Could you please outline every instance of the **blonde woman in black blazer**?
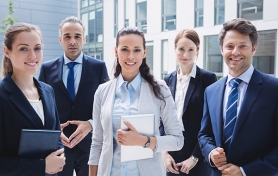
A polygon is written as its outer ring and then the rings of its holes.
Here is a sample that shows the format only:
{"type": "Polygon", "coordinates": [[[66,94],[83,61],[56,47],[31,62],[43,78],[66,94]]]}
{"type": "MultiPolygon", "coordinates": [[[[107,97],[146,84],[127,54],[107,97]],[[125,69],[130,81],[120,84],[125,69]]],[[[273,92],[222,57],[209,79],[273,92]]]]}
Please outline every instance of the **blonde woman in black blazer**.
{"type": "MultiPolygon", "coordinates": [[[[0,83],[0,176],[15,176],[19,175],[30,176],[32,175],[43,176],[56,173],[61,171],[65,163],[65,158],[63,153],[64,149],[58,150],[50,154],[46,158],[36,159],[30,159],[20,158],[18,154],[20,137],[22,129],[37,129],[60,130],[60,124],[57,112],[53,89],[48,85],[38,81],[33,76],[41,65],[42,59],[42,51],[41,34],[38,28],[33,25],[25,23],[16,23],[7,30],[4,39],[4,56],[2,62],[2,73],[3,79],[0,83]]],[[[63,148],[61,141],[60,140],[59,148],[63,148]]]]}
{"type": "Polygon", "coordinates": [[[166,152],[163,154],[167,172],[167,176],[177,175],[204,176],[210,175],[211,170],[207,162],[204,161],[198,142],[197,135],[200,129],[203,110],[204,96],[204,92],[207,86],[208,86],[216,81],[216,76],[214,73],[201,69],[196,65],[195,61],[198,55],[200,42],[198,34],[193,30],[182,30],[177,35],[175,41],[175,49],[177,60],[179,64],[179,68],[175,71],[167,75],[164,79],[166,83],[170,88],[173,97],[176,103],[177,109],[181,119],[180,124],[183,131],[184,141],[184,145],[182,149],[178,151],[166,152]],[[178,78],[179,78],[181,82],[178,86],[178,78]],[[180,115],[179,113],[180,108],[180,115]]]}

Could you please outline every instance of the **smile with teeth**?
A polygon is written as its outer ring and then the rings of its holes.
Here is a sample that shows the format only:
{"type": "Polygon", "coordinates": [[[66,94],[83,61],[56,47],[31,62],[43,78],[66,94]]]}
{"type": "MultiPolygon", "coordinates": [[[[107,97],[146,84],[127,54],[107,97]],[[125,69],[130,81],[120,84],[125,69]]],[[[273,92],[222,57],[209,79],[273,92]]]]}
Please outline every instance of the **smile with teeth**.
{"type": "Polygon", "coordinates": [[[24,64],[32,66],[34,66],[39,62],[24,62],[24,64]]]}
{"type": "Polygon", "coordinates": [[[131,66],[136,64],[136,62],[125,62],[126,64],[131,66]]]}

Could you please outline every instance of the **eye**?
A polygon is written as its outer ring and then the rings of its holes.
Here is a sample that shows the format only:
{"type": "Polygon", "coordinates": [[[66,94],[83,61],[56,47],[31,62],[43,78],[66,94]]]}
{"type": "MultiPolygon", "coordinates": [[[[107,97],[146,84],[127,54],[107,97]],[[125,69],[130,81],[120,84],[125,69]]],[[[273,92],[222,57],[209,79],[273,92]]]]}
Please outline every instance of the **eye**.
{"type": "Polygon", "coordinates": [[[244,48],[248,47],[245,45],[241,45],[240,48],[244,49],[244,48]]]}
{"type": "Polygon", "coordinates": [[[140,52],[142,50],[138,49],[135,49],[134,52],[140,52]]]}
{"type": "Polygon", "coordinates": [[[231,45],[227,45],[226,48],[229,49],[233,49],[233,46],[231,45]]]}
{"type": "Polygon", "coordinates": [[[80,38],[80,36],[75,36],[76,39],[80,38]]]}
{"type": "Polygon", "coordinates": [[[177,50],[184,51],[184,48],[180,48],[177,50]]]}
{"type": "Polygon", "coordinates": [[[19,49],[21,50],[19,51],[27,51],[27,48],[23,47],[19,49]]]}
{"type": "Polygon", "coordinates": [[[194,49],[189,49],[189,51],[194,51],[194,49]]]}
{"type": "Polygon", "coordinates": [[[70,36],[66,36],[63,38],[70,39],[70,36]]]}
{"type": "Polygon", "coordinates": [[[122,48],[121,51],[128,51],[128,49],[126,48],[122,48]]]}
{"type": "Polygon", "coordinates": [[[41,47],[37,47],[33,49],[36,51],[41,51],[41,47]]]}

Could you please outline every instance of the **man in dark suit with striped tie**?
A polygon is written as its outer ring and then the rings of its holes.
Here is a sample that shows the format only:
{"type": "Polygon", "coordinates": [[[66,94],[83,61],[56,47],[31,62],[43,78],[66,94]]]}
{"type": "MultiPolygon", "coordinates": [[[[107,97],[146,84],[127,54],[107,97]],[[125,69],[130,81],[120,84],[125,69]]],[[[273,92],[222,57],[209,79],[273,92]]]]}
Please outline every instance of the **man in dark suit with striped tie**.
{"type": "Polygon", "coordinates": [[[74,170],[78,176],[88,176],[88,166],[87,164],[90,151],[92,124],[92,116],[94,96],[95,92],[99,85],[109,80],[106,67],[104,62],[93,58],[82,53],[82,48],[85,42],[85,28],[81,21],[75,17],[69,17],[61,22],[59,30],[59,40],[64,49],[64,54],[58,58],[43,64],[38,79],[52,86],[54,90],[56,102],[61,124],[63,131],[61,135],[61,139],[65,148],[66,164],[59,176],[71,176],[74,170]]]}
{"type": "Polygon", "coordinates": [[[244,19],[239,18],[224,23],[221,31],[219,35],[219,43],[224,60],[228,67],[228,75],[210,86],[206,89],[205,94],[204,112],[200,131],[198,135],[200,147],[204,156],[213,169],[212,176],[250,176],[278,176],[278,134],[278,79],[260,72],[252,66],[252,57],[255,53],[257,48],[257,39],[258,37],[256,27],[250,22],[244,19]]]}

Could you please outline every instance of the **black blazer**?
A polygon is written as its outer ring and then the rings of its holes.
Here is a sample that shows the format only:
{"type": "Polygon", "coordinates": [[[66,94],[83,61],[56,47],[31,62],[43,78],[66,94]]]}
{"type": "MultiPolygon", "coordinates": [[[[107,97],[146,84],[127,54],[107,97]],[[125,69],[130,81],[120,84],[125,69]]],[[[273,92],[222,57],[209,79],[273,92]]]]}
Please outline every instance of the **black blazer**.
{"type": "MultiPolygon", "coordinates": [[[[185,97],[183,110],[183,114],[182,118],[185,131],[184,132],[184,145],[182,149],[182,153],[180,152],[175,155],[175,152],[169,152],[175,160],[176,162],[180,162],[186,160],[192,155],[196,156],[201,161],[203,158],[198,142],[197,136],[200,129],[202,116],[203,114],[204,92],[208,86],[216,81],[216,76],[214,73],[201,69],[196,65],[196,78],[191,77],[186,95],[185,97]]],[[[173,97],[175,100],[175,95],[177,80],[177,70],[165,76],[164,80],[169,87],[173,97]]]]}
{"type": "MultiPolygon", "coordinates": [[[[61,123],[65,123],[69,120],[77,120],[86,121],[92,118],[93,105],[94,97],[95,92],[99,85],[109,80],[106,67],[104,62],[93,58],[84,54],[83,58],[81,78],[76,96],[74,101],[72,101],[63,82],[62,75],[63,65],[64,61],[64,57],[62,56],[54,60],[47,62],[43,64],[40,71],[39,80],[44,82],[52,86],[54,90],[57,107],[61,123]]],[[[77,146],[86,152],[90,152],[90,147],[92,134],[90,132],[77,146]]],[[[68,137],[76,130],[76,125],[70,125],[63,130],[64,134],[68,137]]]]}
{"type": "MultiPolygon", "coordinates": [[[[60,130],[60,124],[57,110],[55,101],[53,89],[48,85],[38,81],[34,79],[35,84],[37,88],[42,101],[44,112],[45,121],[45,125],[43,127],[42,121],[33,108],[25,96],[22,92],[17,86],[11,78],[11,77],[8,73],[0,83],[0,176],[33,175],[41,176],[45,176],[45,160],[32,160],[20,158],[18,157],[19,143],[22,128],[23,129],[39,129],[60,130]]],[[[64,147],[63,146],[60,140],[60,148],[64,147]]]]}

